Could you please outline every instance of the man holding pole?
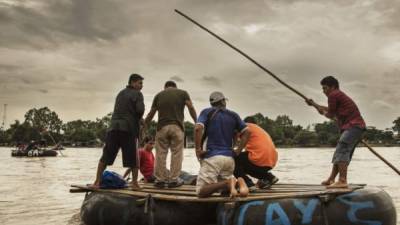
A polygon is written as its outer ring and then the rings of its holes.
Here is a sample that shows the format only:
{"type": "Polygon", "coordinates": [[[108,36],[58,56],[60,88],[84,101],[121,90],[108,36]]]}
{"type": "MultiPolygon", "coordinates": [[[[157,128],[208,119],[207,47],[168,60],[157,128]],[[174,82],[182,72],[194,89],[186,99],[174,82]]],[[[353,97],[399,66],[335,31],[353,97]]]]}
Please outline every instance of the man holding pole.
{"type": "Polygon", "coordinates": [[[348,187],[347,182],[347,170],[356,146],[360,142],[366,126],[357,106],[352,99],[339,89],[339,83],[337,79],[331,76],[327,76],[321,80],[320,84],[322,85],[323,92],[328,98],[328,107],[316,104],[312,99],[306,99],[307,104],[316,108],[318,112],[328,118],[336,120],[340,129],[341,135],[336,147],[336,148],[332,161],[333,164],[331,173],[327,180],[322,182],[323,185],[328,185],[328,188],[344,188],[348,187]],[[339,180],[335,182],[336,175],[339,174],[339,180]]]}

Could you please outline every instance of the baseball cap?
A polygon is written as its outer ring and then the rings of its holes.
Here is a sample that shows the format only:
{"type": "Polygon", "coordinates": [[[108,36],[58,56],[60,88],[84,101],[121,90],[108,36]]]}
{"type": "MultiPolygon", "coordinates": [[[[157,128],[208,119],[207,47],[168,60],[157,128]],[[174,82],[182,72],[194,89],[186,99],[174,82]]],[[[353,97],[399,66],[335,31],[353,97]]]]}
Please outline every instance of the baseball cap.
{"type": "Polygon", "coordinates": [[[212,92],[209,99],[210,101],[210,103],[214,103],[218,102],[222,100],[227,100],[223,94],[223,93],[216,91],[214,92],[212,92]]]}

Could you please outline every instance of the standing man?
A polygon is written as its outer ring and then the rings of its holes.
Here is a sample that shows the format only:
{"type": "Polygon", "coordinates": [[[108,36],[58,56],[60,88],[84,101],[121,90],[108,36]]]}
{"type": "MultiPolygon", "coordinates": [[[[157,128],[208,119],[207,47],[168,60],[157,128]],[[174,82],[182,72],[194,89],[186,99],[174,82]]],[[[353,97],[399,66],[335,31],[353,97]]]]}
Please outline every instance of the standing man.
{"type": "Polygon", "coordinates": [[[113,114],[112,113],[111,123],[107,133],[105,146],[103,149],[103,153],[98,164],[96,179],[92,186],[99,187],[101,183],[101,178],[102,174],[108,165],[112,165],[120,148],[122,149],[122,154],[123,166],[131,168],[132,172],[132,188],[136,189],[140,188],[137,181],[138,173],[138,165],[137,139],[139,135],[139,131],[140,121],[144,113],[144,107],[143,96],[140,91],[143,86],[143,77],[137,74],[132,74],[129,78],[128,85],[126,88],[119,92],[116,99],[113,114]]]}
{"type": "Polygon", "coordinates": [[[249,135],[246,124],[241,119],[238,114],[230,110],[226,109],[226,99],[221,92],[213,92],[210,96],[210,103],[212,107],[204,109],[201,113],[195,126],[195,144],[196,156],[200,161],[201,165],[197,180],[196,192],[199,197],[207,197],[218,191],[225,191],[229,192],[231,197],[235,197],[237,194],[236,186],[238,183],[239,189],[239,194],[243,197],[247,196],[249,191],[243,178],[234,179],[233,175],[235,164],[234,160],[233,141],[237,134],[241,135],[241,139],[237,149],[235,151],[239,152],[245,147],[245,143],[248,141],[249,135]],[[207,143],[205,151],[203,148],[203,142],[207,137],[207,143]]]}
{"type": "Polygon", "coordinates": [[[331,173],[327,180],[322,182],[323,185],[328,185],[328,188],[344,188],[348,187],[347,182],[347,170],[356,146],[360,142],[366,126],[357,106],[352,99],[339,89],[339,83],[337,79],[331,76],[327,76],[321,80],[320,84],[322,85],[323,92],[328,98],[328,107],[316,104],[311,98],[306,101],[310,106],[314,106],[318,111],[321,114],[328,118],[336,120],[340,129],[341,135],[336,147],[336,148],[332,161],[333,164],[331,173]],[[336,175],[339,174],[339,180],[335,182],[336,175]]]}
{"type": "Polygon", "coordinates": [[[154,185],[159,188],[164,188],[167,182],[169,188],[177,187],[183,185],[183,181],[179,177],[181,170],[183,157],[184,139],[184,111],[185,105],[188,109],[190,114],[195,124],[197,115],[192,103],[189,95],[186,91],[179,89],[174,81],[167,81],[164,86],[164,90],[160,92],[154,97],[151,109],[145,120],[145,125],[148,126],[157,111],[158,113],[158,119],[156,137],[156,158],[155,173],[156,181],[154,185]],[[171,156],[170,173],[167,172],[166,163],[169,148],[171,151],[171,156]]]}
{"type": "Polygon", "coordinates": [[[253,117],[247,117],[243,120],[245,121],[248,128],[248,131],[250,135],[247,143],[245,149],[247,151],[240,152],[236,152],[235,163],[235,169],[234,174],[236,178],[242,177],[245,181],[250,190],[255,189],[255,185],[251,179],[247,175],[247,174],[258,179],[258,188],[265,189],[278,182],[278,178],[273,175],[270,171],[274,168],[277,162],[278,158],[278,154],[276,150],[275,146],[269,134],[262,128],[257,125],[253,117]]]}

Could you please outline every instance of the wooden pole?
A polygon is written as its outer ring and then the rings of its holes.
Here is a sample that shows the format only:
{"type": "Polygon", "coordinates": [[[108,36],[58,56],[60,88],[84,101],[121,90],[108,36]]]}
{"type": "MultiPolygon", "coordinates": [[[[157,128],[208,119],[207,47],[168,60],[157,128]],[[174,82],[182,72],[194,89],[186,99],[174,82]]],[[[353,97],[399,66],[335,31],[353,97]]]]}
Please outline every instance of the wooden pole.
{"type": "Polygon", "coordinates": [[[387,165],[391,168],[399,175],[400,175],[400,173],[399,169],[398,169],[389,162],[379,154],[367,143],[366,142],[365,140],[360,141],[376,156],[380,159],[387,165]]]}
{"type": "MultiPolygon", "coordinates": [[[[256,65],[261,69],[267,73],[280,83],[301,97],[305,100],[306,100],[310,99],[304,95],[288,84],[283,81],[273,73],[269,70],[260,64],[248,55],[222,38],[208,29],[177,9],[175,9],[175,12],[182,16],[213,36],[233,49],[243,56],[256,65]]],[[[361,142],[375,155],[391,168],[397,173],[400,175],[400,171],[391,164],[374,150],[363,140],[361,142]]],[[[317,108],[315,104],[313,105],[316,109],[317,108]]]]}

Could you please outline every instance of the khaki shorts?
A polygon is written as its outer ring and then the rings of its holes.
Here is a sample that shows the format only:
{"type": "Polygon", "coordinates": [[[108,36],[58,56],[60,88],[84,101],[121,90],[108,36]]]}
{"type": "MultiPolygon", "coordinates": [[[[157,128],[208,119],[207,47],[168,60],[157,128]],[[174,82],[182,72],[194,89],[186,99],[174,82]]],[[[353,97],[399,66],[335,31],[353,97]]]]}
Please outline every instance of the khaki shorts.
{"type": "Polygon", "coordinates": [[[197,179],[196,189],[197,195],[203,185],[215,183],[231,178],[233,175],[235,163],[233,157],[217,155],[205,159],[201,161],[201,167],[197,179]]]}

